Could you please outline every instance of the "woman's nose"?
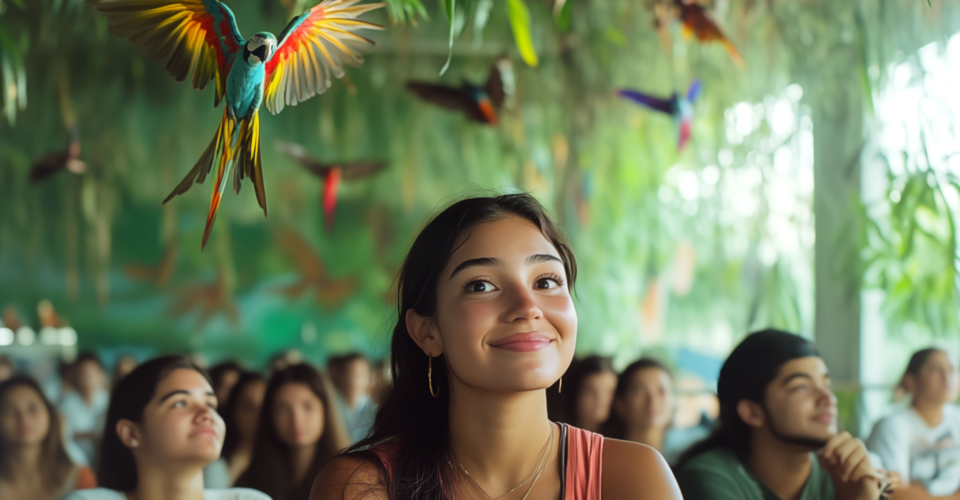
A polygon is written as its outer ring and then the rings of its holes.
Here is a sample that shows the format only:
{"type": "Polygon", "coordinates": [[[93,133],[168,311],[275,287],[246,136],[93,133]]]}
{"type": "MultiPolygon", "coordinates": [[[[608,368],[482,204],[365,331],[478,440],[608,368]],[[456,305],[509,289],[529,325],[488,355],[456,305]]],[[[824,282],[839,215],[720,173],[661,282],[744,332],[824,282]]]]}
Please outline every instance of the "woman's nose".
{"type": "Polygon", "coordinates": [[[531,320],[538,319],[542,316],[542,312],[539,307],[531,291],[522,286],[516,286],[512,292],[508,294],[508,300],[510,300],[510,306],[508,314],[508,321],[513,322],[519,320],[531,320]]]}

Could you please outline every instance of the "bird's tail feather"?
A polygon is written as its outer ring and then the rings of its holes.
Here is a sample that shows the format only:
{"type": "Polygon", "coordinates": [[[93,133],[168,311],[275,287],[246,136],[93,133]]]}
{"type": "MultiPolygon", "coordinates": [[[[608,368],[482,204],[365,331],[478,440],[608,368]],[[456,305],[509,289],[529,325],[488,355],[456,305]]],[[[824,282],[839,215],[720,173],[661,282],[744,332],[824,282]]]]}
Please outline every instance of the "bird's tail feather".
{"type": "MultiPolygon", "coordinates": [[[[218,144],[216,148],[220,153],[216,180],[212,188],[211,202],[202,242],[202,249],[204,248],[209,238],[229,175],[229,171],[233,166],[236,154],[232,146],[236,144],[237,119],[225,112],[215,140],[218,144]]],[[[213,157],[211,157],[210,163],[212,167],[213,157]]],[[[206,172],[210,172],[208,167],[206,172]]],[[[198,182],[203,182],[201,178],[198,182]]]]}
{"type": "Polygon", "coordinates": [[[242,122],[239,137],[237,159],[239,164],[234,175],[234,190],[239,193],[242,179],[248,176],[253,184],[257,200],[266,217],[267,209],[262,173],[262,167],[260,150],[259,125],[259,113],[255,112],[252,117],[242,122]]]}
{"type": "Polygon", "coordinates": [[[223,142],[223,136],[225,132],[225,124],[229,121],[226,110],[219,126],[213,139],[193,168],[163,202],[164,205],[175,196],[182,194],[189,190],[193,183],[202,184],[209,173],[218,154],[220,153],[223,142]]]}

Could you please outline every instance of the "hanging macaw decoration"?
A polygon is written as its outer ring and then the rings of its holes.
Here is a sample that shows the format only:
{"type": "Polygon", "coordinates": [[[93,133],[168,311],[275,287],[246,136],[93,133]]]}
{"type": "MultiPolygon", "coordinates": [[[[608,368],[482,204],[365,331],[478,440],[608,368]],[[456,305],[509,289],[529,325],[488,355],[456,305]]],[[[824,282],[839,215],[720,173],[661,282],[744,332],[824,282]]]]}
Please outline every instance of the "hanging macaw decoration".
{"type": "Polygon", "coordinates": [[[363,29],[380,30],[381,26],[357,19],[364,13],[382,7],[383,3],[356,5],[359,0],[326,0],[291,20],[278,38],[271,33],[261,32],[246,40],[240,34],[232,11],[218,0],[99,0],[97,7],[107,17],[110,32],[146,49],[155,58],[166,64],[167,71],[180,83],[192,74],[192,88],[203,90],[212,79],[216,82],[215,107],[226,101],[223,117],[213,139],[195,166],[163,202],[186,192],[194,182],[201,184],[217,162],[217,175],[201,247],[207,243],[225,187],[233,169],[233,187],[238,194],[244,177],[251,178],[260,208],[267,214],[259,142],[259,108],[263,103],[271,113],[277,114],[287,105],[294,105],[328,89],[332,85],[331,77],[342,78],[345,64],[358,67],[364,61],[361,53],[373,45],[372,41],[355,33],[363,29]]]}
{"type": "Polygon", "coordinates": [[[304,168],[323,180],[322,197],[322,205],[327,230],[332,229],[338,194],[341,181],[353,181],[371,176],[383,170],[387,166],[385,161],[364,161],[333,163],[323,163],[308,154],[305,148],[301,145],[277,140],[276,145],[278,150],[299,163],[304,168]]]}
{"type": "Polygon", "coordinates": [[[667,99],[658,98],[634,90],[622,89],[617,91],[618,95],[660,112],[670,115],[679,125],[678,151],[683,149],[691,135],[691,126],[693,115],[693,104],[699,95],[702,86],[700,80],[693,80],[685,96],[681,97],[675,92],[667,99]]]}
{"type": "Polygon", "coordinates": [[[445,108],[462,112],[471,120],[480,123],[495,126],[499,123],[498,113],[505,99],[504,87],[499,66],[495,63],[491,68],[487,83],[482,87],[464,79],[460,87],[454,87],[431,83],[410,81],[406,88],[423,100],[445,108]]]}
{"type": "Polygon", "coordinates": [[[683,34],[687,37],[696,36],[699,42],[703,43],[716,41],[722,43],[735,63],[742,66],[746,63],[734,45],[724,34],[717,24],[706,15],[706,9],[694,1],[686,0],[673,0],[678,10],[683,34]]]}
{"type": "Polygon", "coordinates": [[[43,181],[64,170],[77,174],[82,174],[86,172],[87,164],[80,159],[81,149],[80,145],[79,128],[75,123],[70,130],[67,148],[65,151],[50,154],[40,159],[31,166],[29,173],[29,183],[34,184],[43,181]]]}

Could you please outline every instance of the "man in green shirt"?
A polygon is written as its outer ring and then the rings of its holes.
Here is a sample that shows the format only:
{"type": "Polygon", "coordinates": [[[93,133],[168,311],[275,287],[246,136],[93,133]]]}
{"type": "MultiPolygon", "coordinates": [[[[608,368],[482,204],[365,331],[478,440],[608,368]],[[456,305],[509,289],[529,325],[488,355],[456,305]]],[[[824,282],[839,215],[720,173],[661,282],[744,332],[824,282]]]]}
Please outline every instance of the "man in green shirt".
{"type": "Polygon", "coordinates": [[[837,403],[832,392],[826,366],[811,342],[796,335],[774,330],[764,330],[750,335],[736,347],[722,367],[718,382],[718,395],[720,402],[720,426],[710,438],[692,448],[681,460],[677,468],[677,478],[685,500],[879,500],[886,480],[884,473],[871,466],[864,444],[847,433],[836,433],[837,403]]]}

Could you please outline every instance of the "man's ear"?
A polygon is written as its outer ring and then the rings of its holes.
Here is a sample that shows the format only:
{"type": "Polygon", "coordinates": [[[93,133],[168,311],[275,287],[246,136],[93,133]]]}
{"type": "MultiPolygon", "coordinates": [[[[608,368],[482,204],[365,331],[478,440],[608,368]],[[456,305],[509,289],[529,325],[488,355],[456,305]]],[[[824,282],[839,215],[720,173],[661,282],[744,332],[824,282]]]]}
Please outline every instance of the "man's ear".
{"type": "Polygon", "coordinates": [[[422,316],[417,313],[411,308],[406,311],[405,320],[408,332],[416,344],[423,350],[425,354],[431,357],[435,357],[443,354],[443,349],[438,330],[435,323],[432,318],[422,316]]]}
{"type": "Polygon", "coordinates": [[[115,430],[121,442],[127,447],[133,450],[139,448],[142,443],[139,426],[128,419],[122,419],[117,422],[115,430]]]}
{"type": "Polygon", "coordinates": [[[737,411],[739,416],[748,426],[756,428],[763,426],[765,419],[765,414],[761,405],[748,399],[741,399],[737,406],[737,411]]]}

